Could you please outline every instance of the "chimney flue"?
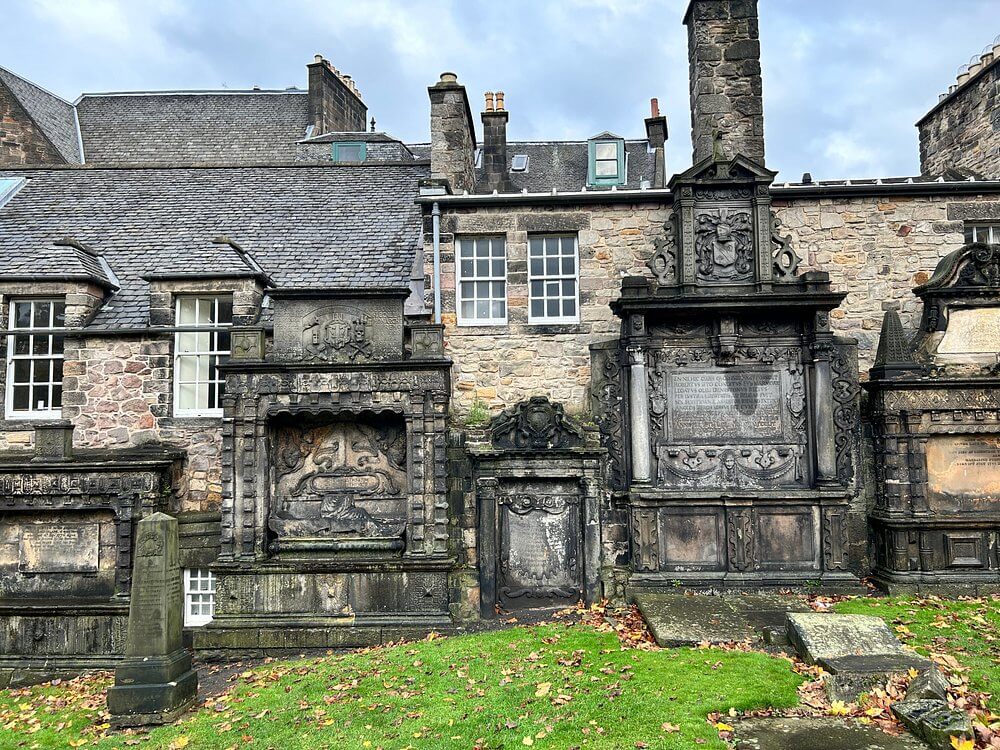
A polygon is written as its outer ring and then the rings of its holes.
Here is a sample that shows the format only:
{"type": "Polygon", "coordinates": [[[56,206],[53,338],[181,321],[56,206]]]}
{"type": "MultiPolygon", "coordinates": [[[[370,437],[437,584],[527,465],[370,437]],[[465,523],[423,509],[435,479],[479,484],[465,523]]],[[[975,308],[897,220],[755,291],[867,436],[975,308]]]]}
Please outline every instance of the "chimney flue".
{"type": "Polygon", "coordinates": [[[489,91],[485,92],[485,111],[490,112],[494,111],[494,93],[489,91]]]}
{"type": "Polygon", "coordinates": [[[499,91],[486,93],[486,110],[482,113],[483,133],[482,165],[484,177],[481,189],[487,192],[508,192],[512,190],[508,167],[506,128],[509,116],[504,107],[504,91],[499,91]]]}
{"type": "Polygon", "coordinates": [[[660,113],[658,103],[658,99],[655,97],[650,99],[650,104],[651,118],[656,118],[660,116],[660,113]]]}
{"type": "Polygon", "coordinates": [[[505,111],[504,100],[504,92],[498,90],[496,93],[496,111],[505,111]]]}
{"type": "Polygon", "coordinates": [[[684,21],[688,28],[689,64],[693,150],[694,163],[713,157],[729,159],[740,155],[764,165],[764,133],[757,0],[691,0],[684,21]]]}

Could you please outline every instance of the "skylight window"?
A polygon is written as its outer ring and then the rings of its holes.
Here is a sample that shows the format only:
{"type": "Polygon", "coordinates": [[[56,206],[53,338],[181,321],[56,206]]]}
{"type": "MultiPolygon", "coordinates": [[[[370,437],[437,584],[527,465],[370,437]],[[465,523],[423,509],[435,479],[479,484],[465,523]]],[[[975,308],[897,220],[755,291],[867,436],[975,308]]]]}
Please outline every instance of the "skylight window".
{"type": "Polygon", "coordinates": [[[513,156],[511,167],[511,172],[526,172],[528,169],[529,159],[528,155],[522,154],[518,154],[513,156]]]}
{"type": "Polygon", "coordinates": [[[332,145],[332,160],[336,163],[360,163],[364,161],[366,156],[366,143],[362,141],[356,141],[352,142],[334,142],[332,145]]]}
{"type": "Polygon", "coordinates": [[[18,191],[27,181],[23,178],[0,178],[0,207],[4,206],[18,191]]]}

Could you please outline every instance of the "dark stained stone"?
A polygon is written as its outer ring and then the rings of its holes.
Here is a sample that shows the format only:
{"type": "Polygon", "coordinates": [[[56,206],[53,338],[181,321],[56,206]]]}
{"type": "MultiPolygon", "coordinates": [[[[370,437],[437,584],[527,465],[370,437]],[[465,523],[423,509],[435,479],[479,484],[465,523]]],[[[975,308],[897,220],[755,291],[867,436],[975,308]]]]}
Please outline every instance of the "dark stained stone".
{"type": "Polygon", "coordinates": [[[907,736],[893,736],[886,734],[871,726],[865,727],[834,719],[814,718],[779,718],[743,720],[735,725],[736,750],[919,750],[924,747],[919,741],[907,736]]]}
{"type": "Polygon", "coordinates": [[[925,741],[934,750],[948,750],[952,748],[951,737],[968,738],[973,737],[973,730],[969,716],[965,713],[951,708],[945,703],[935,700],[909,700],[892,704],[893,713],[908,730],[925,741]]]}
{"type": "Polygon", "coordinates": [[[754,639],[754,633],[746,619],[734,610],[722,597],[706,595],[662,594],[643,594],[635,594],[635,600],[658,645],[665,647],[690,646],[705,642],[714,644],[754,639]]]}

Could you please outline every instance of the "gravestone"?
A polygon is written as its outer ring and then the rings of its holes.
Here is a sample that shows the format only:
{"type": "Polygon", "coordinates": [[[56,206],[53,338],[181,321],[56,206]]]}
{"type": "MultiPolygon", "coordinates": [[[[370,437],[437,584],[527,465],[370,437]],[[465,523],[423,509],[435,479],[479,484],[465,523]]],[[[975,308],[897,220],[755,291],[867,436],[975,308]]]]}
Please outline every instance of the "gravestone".
{"type": "Polygon", "coordinates": [[[125,658],[115,670],[115,684],[108,692],[108,708],[117,726],[131,726],[168,723],[184,711],[196,697],[198,680],[196,672],[191,669],[191,655],[182,647],[182,586],[178,555],[178,520],[162,513],[156,513],[138,522],[138,526],[125,658]]]}

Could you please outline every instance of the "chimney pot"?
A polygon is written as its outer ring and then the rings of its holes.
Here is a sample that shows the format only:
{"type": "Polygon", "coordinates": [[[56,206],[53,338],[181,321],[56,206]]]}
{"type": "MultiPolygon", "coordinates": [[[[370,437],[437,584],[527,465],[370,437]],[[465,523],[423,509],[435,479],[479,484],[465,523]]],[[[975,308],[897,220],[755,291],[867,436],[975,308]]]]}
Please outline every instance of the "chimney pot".
{"type": "Polygon", "coordinates": [[[317,63],[323,62],[323,56],[320,54],[316,54],[314,57],[314,62],[317,63]]]}
{"type": "Polygon", "coordinates": [[[440,76],[440,83],[457,83],[457,75],[452,72],[443,72],[440,76]]]}
{"type": "Polygon", "coordinates": [[[660,116],[660,113],[658,103],[658,99],[654,97],[650,99],[651,117],[655,118],[660,116]]]}
{"type": "Polygon", "coordinates": [[[505,96],[503,91],[496,91],[496,111],[505,111],[504,100],[504,96],[505,96]]]}
{"type": "Polygon", "coordinates": [[[485,94],[485,111],[490,112],[494,111],[494,96],[493,92],[487,91],[485,94]]]}

